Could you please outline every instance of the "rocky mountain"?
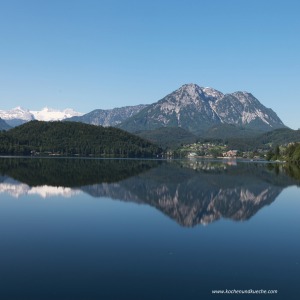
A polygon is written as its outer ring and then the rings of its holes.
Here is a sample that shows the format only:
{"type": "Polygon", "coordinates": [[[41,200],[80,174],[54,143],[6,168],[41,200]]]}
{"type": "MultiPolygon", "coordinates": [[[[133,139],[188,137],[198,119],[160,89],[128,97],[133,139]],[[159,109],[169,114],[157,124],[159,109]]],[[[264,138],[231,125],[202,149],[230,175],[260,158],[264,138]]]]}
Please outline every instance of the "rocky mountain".
{"type": "Polygon", "coordinates": [[[117,108],[105,110],[101,109],[97,109],[90,112],[81,116],[75,116],[66,120],[68,121],[72,121],[85,123],[95,125],[99,125],[107,127],[108,126],[115,126],[121,123],[130,117],[131,117],[139,112],[143,109],[149,105],[141,105],[121,107],[122,108],[117,108]]]}
{"type": "Polygon", "coordinates": [[[0,116],[6,123],[12,127],[18,126],[30,121],[34,120],[45,121],[52,121],[61,120],[75,116],[79,116],[83,114],[78,112],[77,112],[72,109],[58,110],[46,107],[39,111],[31,111],[25,108],[19,106],[10,110],[0,110],[0,116]]]}
{"type": "Polygon", "coordinates": [[[11,128],[12,127],[8,125],[4,120],[0,118],[0,131],[3,130],[7,130],[11,128]]]}
{"type": "Polygon", "coordinates": [[[212,109],[216,112],[222,121],[222,123],[232,124],[244,126],[248,128],[259,129],[266,130],[266,131],[285,127],[283,123],[272,109],[267,108],[258,101],[251,93],[243,92],[236,92],[234,93],[225,95],[220,99],[211,104],[212,109]]]}
{"type": "Polygon", "coordinates": [[[143,130],[151,130],[163,127],[181,127],[195,133],[203,133],[211,127],[221,124],[231,124],[257,130],[267,131],[285,127],[283,123],[276,114],[276,113],[262,105],[252,94],[245,92],[237,92],[225,95],[219,91],[212,88],[207,88],[201,87],[195,84],[186,84],[157,102],[150,105],[142,110],[137,114],[124,121],[119,127],[125,130],[132,132],[143,130]]]}
{"type": "Polygon", "coordinates": [[[218,132],[222,132],[222,125],[235,125],[236,129],[230,127],[232,136],[240,135],[243,136],[246,131],[240,132],[240,130],[248,130],[246,135],[254,135],[258,133],[254,131],[264,132],[286,127],[273,110],[262,105],[251,93],[245,92],[236,92],[229,94],[225,94],[215,89],[207,87],[201,87],[195,84],[186,84],[158,101],[150,105],[141,104],[134,106],[129,106],[105,110],[101,109],[94,110],[86,114],[82,114],[70,109],[66,109],[61,111],[52,109],[46,107],[40,111],[31,111],[20,107],[7,111],[0,110],[0,118],[4,119],[10,126],[16,126],[32,120],[52,121],[61,120],[75,121],[94,125],[109,126],[115,126],[130,132],[138,132],[158,129],[164,127],[182,128],[197,135],[206,136],[214,136],[219,137],[218,132]]]}

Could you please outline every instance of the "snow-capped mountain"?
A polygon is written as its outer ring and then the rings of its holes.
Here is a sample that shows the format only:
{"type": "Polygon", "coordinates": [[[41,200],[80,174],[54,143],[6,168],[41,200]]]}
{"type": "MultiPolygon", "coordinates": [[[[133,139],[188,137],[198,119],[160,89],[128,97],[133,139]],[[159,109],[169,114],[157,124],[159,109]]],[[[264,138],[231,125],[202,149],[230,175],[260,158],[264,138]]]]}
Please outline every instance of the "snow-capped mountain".
{"type": "Polygon", "coordinates": [[[144,104],[133,106],[128,106],[105,110],[101,109],[97,109],[85,114],[77,112],[72,109],[57,110],[46,107],[39,111],[34,111],[18,107],[8,111],[0,111],[0,117],[9,125],[13,127],[32,120],[50,121],[61,120],[75,121],[89,124],[105,126],[116,126],[129,132],[133,132],[157,129],[163,127],[180,127],[193,133],[201,134],[214,127],[224,124],[231,124],[251,130],[266,131],[286,127],[273,110],[262,105],[251,93],[238,91],[230,94],[225,94],[213,88],[207,87],[201,87],[195,84],[186,84],[159,101],[149,105],[144,104]]]}
{"type": "Polygon", "coordinates": [[[80,116],[75,116],[66,120],[73,121],[85,123],[94,125],[109,126],[116,126],[130,117],[136,114],[149,105],[141,105],[121,107],[122,108],[106,109],[108,110],[98,109],[94,110],[84,115],[80,116]]]}
{"type": "Polygon", "coordinates": [[[168,95],[159,101],[150,105],[132,117],[120,124],[120,128],[133,132],[141,130],[149,130],[164,127],[181,127],[190,131],[198,133],[202,132],[213,126],[220,124],[234,124],[248,128],[266,131],[275,129],[285,127],[274,111],[262,105],[252,94],[245,92],[237,92],[230,94],[224,94],[212,88],[205,87],[201,87],[195,84],[185,84],[177,90],[168,95]]]}
{"type": "Polygon", "coordinates": [[[32,120],[48,121],[52,121],[61,120],[75,116],[79,116],[83,114],[78,112],[77,112],[72,109],[58,110],[53,109],[46,107],[39,111],[31,111],[27,109],[23,108],[19,106],[10,110],[4,111],[6,110],[0,110],[0,117],[9,125],[13,127],[17,126],[32,120]]]}
{"type": "Polygon", "coordinates": [[[77,112],[70,108],[69,108],[62,110],[57,110],[50,108],[46,107],[39,111],[30,111],[36,120],[43,121],[53,121],[62,120],[68,118],[69,118],[76,116],[80,116],[84,114],[77,112]]]}
{"type": "Polygon", "coordinates": [[[19,106],[10,110],[4,111],[6,110],[0,110],[0,118],[1,118],[9,125],[13,127],[20,125],[29,121],[34,120],[34,117],[31,112],[27,109],[26,109],[19,106]]]}

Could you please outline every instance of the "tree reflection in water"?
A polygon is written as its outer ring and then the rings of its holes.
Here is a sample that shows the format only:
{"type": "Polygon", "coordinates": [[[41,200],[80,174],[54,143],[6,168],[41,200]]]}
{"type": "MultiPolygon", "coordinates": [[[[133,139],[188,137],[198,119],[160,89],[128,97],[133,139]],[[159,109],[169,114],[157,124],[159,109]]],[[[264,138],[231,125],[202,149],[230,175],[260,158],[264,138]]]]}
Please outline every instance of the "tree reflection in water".
{"type": "Polygon", "coordinates": [[[68,197],[84,192],[94,197],[107,197],[120,200],[147,204],[156,208],[183,226],[194,226],[198,224],[207,224],[222,218],[227,218],[238,221],[248,220],[264,206],[270,205],[285,188],[292,185],[299,185],[300,175],[299,167],[293,166],[247,163],[231,164],[231,162],[195,160],[165,161],[147,160],[85,159],[1,158],[0,163],[0,192],[8,192],[17,196],[24,194],[38,194],[43,197],[58,195],[68,197]]]}

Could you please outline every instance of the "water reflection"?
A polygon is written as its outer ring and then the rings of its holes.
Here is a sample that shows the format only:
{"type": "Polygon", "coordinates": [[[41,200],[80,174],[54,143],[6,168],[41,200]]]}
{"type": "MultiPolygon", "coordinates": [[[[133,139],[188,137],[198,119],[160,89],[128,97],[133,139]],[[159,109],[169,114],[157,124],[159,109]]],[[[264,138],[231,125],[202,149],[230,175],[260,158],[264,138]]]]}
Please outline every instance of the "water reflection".
{"type": "Polygon", "coordinates": [[[151,205],[184,226],[194,226],[198,224],[207,224],[222,218],[227,218],[238,221],[249,219],[263,207],[272,203],[282,191],[286,187],[299,184],[298,176],[299,172],[296,167],[273,166],[266,164],[242,163],[234,164],[223,162],[215,162],[191,160],[173,162],[144,160],[95,160],[73,159],[7,159],[0,159],[0,193],[8,193],[16,198],[25,195],[38,195],[44,198],[52,196],[72,197],[77,194],[86,193],[94,197],[103,197],[151,205]]]}

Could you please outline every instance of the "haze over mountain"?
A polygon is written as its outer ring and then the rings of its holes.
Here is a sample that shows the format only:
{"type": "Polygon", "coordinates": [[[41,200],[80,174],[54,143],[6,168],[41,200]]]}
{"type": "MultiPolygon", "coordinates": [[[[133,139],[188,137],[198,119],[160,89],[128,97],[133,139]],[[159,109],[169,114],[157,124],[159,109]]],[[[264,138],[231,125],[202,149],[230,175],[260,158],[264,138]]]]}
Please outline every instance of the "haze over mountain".
{"type": "Polygon", "coordinates": [[[11,128],[4,120],[0,118],[0,130],[7,130],[11,128]]]}

